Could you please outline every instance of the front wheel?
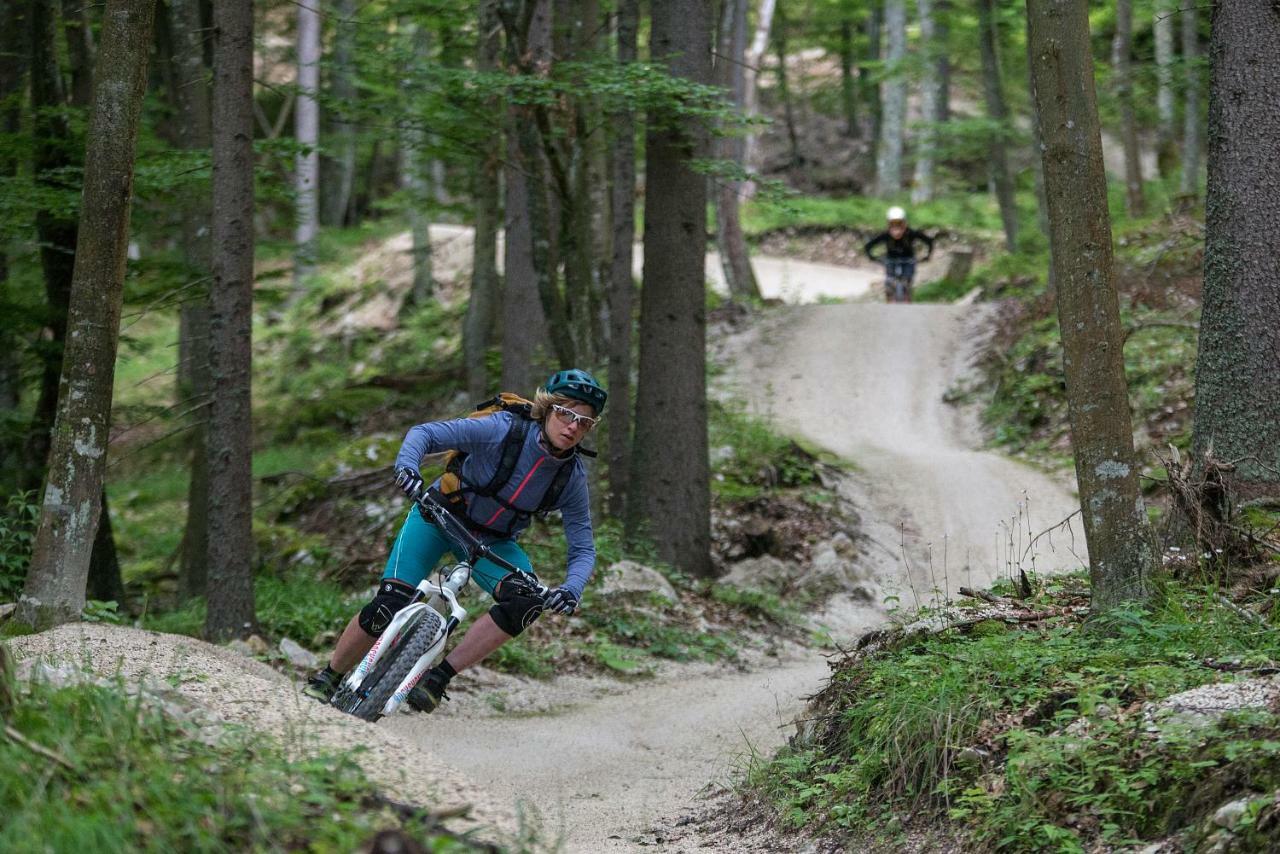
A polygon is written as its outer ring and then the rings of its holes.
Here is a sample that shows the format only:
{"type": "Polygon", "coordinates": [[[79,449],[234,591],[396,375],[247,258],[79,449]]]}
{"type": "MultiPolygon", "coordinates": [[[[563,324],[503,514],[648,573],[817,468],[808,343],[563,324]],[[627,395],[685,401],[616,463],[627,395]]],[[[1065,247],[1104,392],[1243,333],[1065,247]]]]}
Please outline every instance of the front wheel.
{"type": "Polygon", "coordinates": [[[350,713],[365,720],[376,721],[381,717],[383,708],[423,654],[438,641],[442,628],[441,616],[429,608],[423,610],[423,618],[408,629],[405,636],[382,658],[359,691],[365,695],[351,708],[350,713]]]}

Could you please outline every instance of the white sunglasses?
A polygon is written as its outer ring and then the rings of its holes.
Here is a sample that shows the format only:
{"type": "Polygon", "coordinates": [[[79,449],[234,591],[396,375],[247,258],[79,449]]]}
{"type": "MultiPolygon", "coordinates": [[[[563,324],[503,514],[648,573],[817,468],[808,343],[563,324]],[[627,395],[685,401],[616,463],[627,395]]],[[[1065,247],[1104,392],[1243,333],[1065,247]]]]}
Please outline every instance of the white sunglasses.
{"type": "Polygon", "coordinates": [[[563,419],[569,421],[576,425],[580,424],[589,429],[597,425],[599,421],[598,417],[586,416],[564,406],[556,404],[552,404],[551,408],[554,413],[563,419]]]}

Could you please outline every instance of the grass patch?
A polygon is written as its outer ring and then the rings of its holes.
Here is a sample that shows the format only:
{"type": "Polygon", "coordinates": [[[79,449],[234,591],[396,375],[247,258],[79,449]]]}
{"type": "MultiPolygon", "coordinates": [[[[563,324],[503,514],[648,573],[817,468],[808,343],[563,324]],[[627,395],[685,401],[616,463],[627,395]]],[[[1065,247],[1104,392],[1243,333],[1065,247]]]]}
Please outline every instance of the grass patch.
{"type": "Polygon", "coordinates": [[[334,753],[308,758],[291,757],[281,744],[251,729],[216,730],[167,715],[153,702],[123,694],[123,689],[90,685],[55,688],[36,681],[16,691],[14,708],[4,711],[5,722],[27,741],[56,752],[67,765],[44,758],[11,738],[0,739],[0,851],[354,851],[379,830],[401,827],[435,852],[469,851],[480,847],[431,829],[427,817],[403,819],[376,806],[374,786],[350,757],[334,753]]]}
{"type": "Polygon", "coordinates": [[[1158,739],[1148,729],[1143,704],[1228,676],[1206,662],[1231,659],[1245,666],[1280,660],[1280,633],[1244,620],[1215,602],[1214,591],[1170,585],[1163,603],[1150,612],[1119,609],[1102,625],[1087,628],[1075,619],[1056,619],[1027,629],[988,621],[968,631],[952,630],[907,641],[868,656],[852,654],[841,663],[809,716],[819,720],[811,739],[752,769],[749,784],[769,797],[788,824],[837,833],[891,832],[902,814],[933,822],[951,820],[951,828],[978,843],[1008,850],[1083,850],[1161,837],[1192,825],[1225,801],[1249,790],[1268,792],[1280,783],[1280,717],[1267,712],[1226,717],[1216,729],[1190,734],[1172,727],[1158,739]]]}

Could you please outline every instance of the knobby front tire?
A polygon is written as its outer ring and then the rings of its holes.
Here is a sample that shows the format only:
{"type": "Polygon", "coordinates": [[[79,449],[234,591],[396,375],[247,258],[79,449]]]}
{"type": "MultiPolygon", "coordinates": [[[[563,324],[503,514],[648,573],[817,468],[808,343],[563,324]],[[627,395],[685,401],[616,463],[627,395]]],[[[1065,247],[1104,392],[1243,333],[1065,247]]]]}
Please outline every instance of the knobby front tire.
{"type": "Polygon", "coordinates": [[[368,693],[352,708],[352,714],[365,720],[376,721],[382,716],[382,709],[424,653],[437,641],[442,628],[442,622],[439,614],[429,608],[423,610],[423,618],[408,628],[404,636],[380,661],[368,678],[368,693]]]}

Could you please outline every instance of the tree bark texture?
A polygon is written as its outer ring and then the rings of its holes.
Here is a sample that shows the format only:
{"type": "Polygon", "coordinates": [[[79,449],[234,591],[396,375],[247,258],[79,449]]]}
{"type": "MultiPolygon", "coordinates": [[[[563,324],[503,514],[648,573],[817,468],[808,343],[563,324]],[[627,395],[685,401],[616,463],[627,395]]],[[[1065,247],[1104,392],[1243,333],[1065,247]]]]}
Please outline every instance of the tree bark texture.
{"type": "Polygon", "coordinates": [[[87,577],[103,501],[103,483],[110,424],[112,393],[127,252],[135,151],[155,9],[155,0],[109,0],[105,9],[98,80],[88,135],[81,210],[94,211],[79,232],[68,319],[68,336],[46,484],[29,572],[19,604],[18,618],[34,627],[76,619],[84,607],[87,577]]]}
{"type": "Polygon", "coordinates": [[[1140,216],[1145,210],[1145,201],[1142,181],[1141,163],[1136,120],[1133,102],[1132,41],[1132,0],[1116,0],[1116,29],[1113,42],[1112,61],[1116,96],[1119,103],[1121,118],[1121,139],[1124,155],[1126,199],[1126,208],[1130,216],[1140,216]]]}
{"type": "Polygon", "coordinates": [[[951,79],[950,44],[950,28],[949,24],[953,6],[951,0],[936,0],[934,12],[934,40],[938,47],[938,51],[934,59],[938,90],[938,99],[934,121],[941,123],[949,121],[951,116],[949,91],[951,79]]]}
{"type": "Polygon", "coordinates": [[[295,256],[292,301],[297,301],[305,291],[306,281],[314,271],[316,234],[318,230],[319,128],[319,106],[318,102],[321,23],[318,0],[297,0],[297,75],[298,95],[294,106],[295,138],[300,149],[295,158],[295,256]]]}
{"type": "Polygon", "coordinates": [[[1173,83],[1174,45],[1174,20],[1178,11],[1173,0],[1155,0],[1153,15],[1153,30],[1157,80],[1157,112],[1158,116],[1157,163],[1161,177],[1169,177],[1176,172],[1177,153],[1175,129],[1175,101],[1173,83]]]}
{"type": "Polygon", "coordinates": [[[1230,477],[1244,495],[1251,491],[1280,497],[1280,299],[1280,111],[1280,11],[1268,0],[1238,0],[1213,6],[1210,45],[1210,76],[1204,296],[1196,373],[1195,453],[1202,456],[1210,451],[1219,461],[1236,463],[1230,477]]]}
{"type": "MultiPolygon", "coordinates": [[[[551,232],[541,146],[531,108],[513,103],[507,117],[507,164],[504,172],[505,194],[502,378],[502,389],[529,390],[549,365],[548,348],[551,322],[544,308],[541,279],[550,280],[551,232]]],[[[550,59],[551,9],[549,0],[508,1],[502,8],[507,36],[506,61],[512,70],[545,67],[550,59]],[[505,8],[513,5],[518,7],[517,17],[505,8]]]]}
{"type": "Polygon", "coordinates": [[[937,68],[933,60],[940,48],[937,39],[933,0],[916,0],[920,19],[920,35],[925,55],[920,81],[922,124],[919,130],[912,195],[913,203],[918,204],[931,200],[935,195],[934,178],[934,164],[937,130],[934,124],[939,108],[940,95],[937,68]]]}
{"type": "MultiPolygon", "coordinates": [[[[610,114],[611,144],[611,196],[612,254],[610,267],[608,377],[610,392],[610,419],[607,424],[609,485],[608,510],[616,518],[625,518],[629,486],[632,417],[631,384],[635,279],[633,271],[636,184],[635,163],[636,157],[634,117],[630,111],[620,110],[610,114]]],[[[619,0],[617,15],[617,60],[622,65],[634,63],[638,57],[639,0],[619,0]]]]}
{"type": "Polygon", "coordinates": [[[1200,39],[1197,7],[1193,2],[1180,10],[1181,22],[1182,52],[1184,69],[1184,114],[1182,167],[1180,191],[1185,196],[1198,196],[1203,140],[1201,113],[1201,100],[1202,80],[1200,39]]]}
{"type": "Polygon", "coordinates": [[[902,167],[908,84],[904,62],[906,58],[906,0],[884,0],[884,21],[887,37],[886,65],[881,86],[882,111],[880,140],[876,154],[876,175],[877,195],[885,198],[895,196],[902,192],[902,167]]]}
{"type": "MultiPolygon", "coordinates": [[[[206,450],[210,382],[208,346],[209,326],[209,278],[211,274],[211,199],[205,186],[190,188],[182,198],[181,243],[190,278],[197,283],[181,306],[179,321],[179,363],[177,373],[177,395],[179,407],[190,412],[190,442],[191,464],[186,525],[183,541],[179,592],[184,599],[204,595],[207,576],[208,542],[207,515],[209,489],[206,450]]],[[[211,111],[208,74],[203,48],[208,37],[203,22],[199,0],[169,0],[174,46],[174,99],[178,116],[178,145],[187,150],[208,150],[211,145],[211,111]]]]}
{"type": "Polygon", "coordinates": [[[1150,577],[1158,562],[1140,492],[1122,350],[1124,336],[1113,279],[1112,245],[1088,25],[1087,4],[1082,0],[1027,0],[1034,103],[1039,112],[1044,138],[1043,157],[1072,439],[1083,520],[1088,545],[1094,614],[1105,611],[1123,602],[1145,600],[1150,593],[1150,577]]]}
{"type": "Polygon", "coordinates": [[[325,225],[340,226],[345,224],[354,189],[357,157],[357,130],[355,125],[347,120],[347,112],[353,108],[358,95],[355,83],[356,20],[358,9],[356,0],[330,0],[333,37],[330,92],[338,106],[328,124],[331,141],[326,146],[331,152],[326,159],[328,168],[321,171],[322,191],[320,219],[325,225]]]}
{"type": "MultiPolygon", "coordinates": [[[[741,225],[740,204],[744,182],[718,178],[714,183],[715,191],[717,241],[722,268],[733,300],[759,299],[760,292],[751,264],[746,238],[741,225]]],[[[715,62],[717,82],[725,87],[733,104],[742,109],[745,92],[745,72],[747,16],[747,0],[725,0],[718,50],[719,57],[715,62]]],[[[718,142],[719,158],[731,161],[740,167],[744,166],[745,140],[740,136],[724,136],[718,142]]]]}
{"type": "MultiPolygon", "coordinates": [[[[630,537],[652,531],[660,556],[691,576],[710,576],[709,471],[705,377],[705,284],[706,180],[691,170],[690,162],[707,152],[706,130],[690,122],[678,127],[650,124],[647,132],[644,261],[640,330],[640,365],[631,499],[627,526],[630,537]]],[[[710,8],[701,0],[653,0],[650,54],[667,58],[670,74],[699,83],[710,82],[710,8]]]]}
{"type": "MultiPolygon", "coordinates": [[[[486,355],[493,337],[497,308],[500,298],[496,259],[500,185],[499,176],[502,135],[500,129],[494,128],[482,145],[483,154],[476,165],[473,180],[475,211],[471,293],[463,325],[463,347],[468,393],[473,401],[483,400],[489,389],[486,355]]],[[[497,0],[484,0],[479,4],[477,71],[491,74],[498,66],[501,30],[496,8],[497,0]]],[[[488,114],[497,114],[500,104],[496,98],[489,101],[488,114]]]]}
{"type": "MultiPolygon", "coordinates": [[[[754,33],[747,54],[744,82],[743,110],[745,115],[752,117],[758,115],[758,77],[770,40],[777,0],[760,0],[754,33]]],[[[759,167],[757,150],[758,146],[758,133],[753,131],[746,136],[744,144],[743,162],[749,170],[759,167]]],[[[754,193],[754,184],[747,188],[748,194],[754,193]]]]}
{"type": "MultiPolygon", "coordinates": [[[[39,393],[25,443],[21,489],[38,490],[44,478],[57,404],[77,239],[77,221],[74,215],[45,207],[36,214],[36,228],[47,301],[47,324],[51,338],[41,346],[42,369],[39,393]]],[[[33,111],[33,167],[35,184],[52,192],[65,192],[70,188],[61,173],[79,161],[72,149],[75,143],[65,116],[66,99],[57,62],[55,17],[51,6],[43,0],[30,0],[27,9],[27,22],[30,29],[30,81],[33,111]]]]}
{"type": "Polygon", "coordinates": [[[215,641],[252,633],[255,617],[253,590],[251,357],[254,229],[253,136],[253,0],[218,0],[214,7],[213,164],[213,268],[209,354],[212,380],[207,455],[209,474],[209,562],[206,635],[215,641]]]}
{"type": "Polygon", "coordinates": [[[990,142],[988,164],[1000,211],[1007,251],[1015,252],[1017,237],[1017,216],[1014,180],[1009,168],[1006,141],[1009,128],[1008,114],[1001,77],[998,54],[998,35],[994,0],[978,0],[979,43],[983,69],[984,93],[988,115],[997,128],[990,142]]]}

